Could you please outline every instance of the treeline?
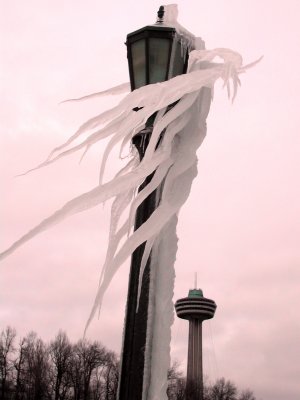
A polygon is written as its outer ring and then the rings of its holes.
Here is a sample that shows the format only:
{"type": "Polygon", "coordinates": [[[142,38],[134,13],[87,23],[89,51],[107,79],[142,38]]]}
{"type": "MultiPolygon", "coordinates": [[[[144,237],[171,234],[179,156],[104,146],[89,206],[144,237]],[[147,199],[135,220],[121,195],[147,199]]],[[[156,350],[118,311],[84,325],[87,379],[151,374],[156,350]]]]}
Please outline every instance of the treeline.
{"type": "MultiPolygon", "coordinates": [[[[96,341],[93,342],[83,339],[74,344],[70,343],[66,333],[60,331],[48,345],[33,332],[18,340],[15,329],[8,327],[0,333],[0,400],[116,400],[119,376],[119,359],[115,353],[106,349],[102,344],[96,341]]],[[[247,390],[240,393],[233,383],[222,378],[211,385],[204,384],[204,400],[255,400],[253,393],[247,390]]],[[[173,363],[168,372],[168,387],[167,392],[169,400],[185,400],[185,379],[182,374],[177,363],[173,363]]]]}
{"type": "Polygon", "coordinates": [[[52,342],[47,344],[34,333],[30,333],[17,343],[15,330],[9,327],[1,332],[0,347],[0,400],[115,400],[117,391],[119,361],[115,353],[108,350],[98,342],[93,342],[86,340],[79,340],[76,344],[71,344],[66,334],[60,331],[52,342]]]}
{"type": "MultiPolygon", "coordinates": [[[[203,395],[203,400],[256,400],[256,398],[251,390],[248,389],[244,390],[239,390],[235,384],[229,380],[225,380],[223,377],[215,381],[217,382],[211,384],[204,380],[203,395]]],[[[168,387],[167,392],[169,400],[186,400],[186,379],[180,371],[176,362],[169,368],[168,377],[168,387]]]]}

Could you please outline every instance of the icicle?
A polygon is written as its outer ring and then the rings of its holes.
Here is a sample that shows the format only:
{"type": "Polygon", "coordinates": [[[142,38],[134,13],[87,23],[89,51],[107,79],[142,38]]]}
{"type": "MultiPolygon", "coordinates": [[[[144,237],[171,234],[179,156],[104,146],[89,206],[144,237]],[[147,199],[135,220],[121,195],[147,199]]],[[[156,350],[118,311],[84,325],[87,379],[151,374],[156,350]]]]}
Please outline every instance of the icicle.
{"type": "Polygon", "coordinates": [[[129,204],[133,196],[133,189],[128,192],[120,195],[116,197],[112,205],[111,212],[111,218],[108,245],[105,261],[102,269],[99,281],[99,288],[100,286],[107,268],[110,264],[122,238],[125,237],[127,231],[128,225],[128,220],[125,221],[120,229],[117,232],[117,227],[120,218],[122,214],[126,208],[129,204]]]}
{"type": "Polygon", "coordinates": [[[153,266],[154,271],[151,275],[150,290],[150,295],[153,299],[155,305],[154,309],[149,311],[153,314],[151,320],[153,329],[151,338],[147,338],[147,345],[151,340],[151,358],[145,366],[144,372],[148,374],[150,382],[147,395],[147,400],[167,400],[167,387],[168,383],[167,379],[168,369],[171,363],[170,356],[171,328],[174,318],[174,309],[172,300],[173,296],[175,274],[174,265],[176,257],[177,247],[177,237],[176,232],[177,220],[177,216],[173,216],[157,238],[157,245],[153,252],[154,254],[153,266]]]}
{"type": "Polygon", "coordinates": [[[40,233],[62,221],[64,219],[72,215],[92,208],[109,199],[130,188],[134,188],[140,185],[144,179],[154,171],[160,163],[163,156],[163,152],[157,152],[151,161],[151,162],[146,165],[141,163],[135,170],[130,172],[124,176],[119,176],[112,181],[110,181],[103,185],[98,186],[66,203],[63,207],[37,225],[9,247],[9,248],[0,254],[0,260],[3,259],[13,252],[22,245],[40,233]]]}
{"type": "Polygon", "coordinates": [[[141,295],[142,281],[146,265],[148,261],[154,242],[156,238],[157,237],[153,236],[152,237],[148,239],[145,245],[145,246],[142,259],[141,262],[139,276],[139,280],[137,298],[137,305],[136,312],[138,312],[139,306],[140,297],[141,295]]]}
{"type": "Polygon", "coordinates": [[[133,201],[131,205],[129,216],[129,231],[134,223],[134,220],[137,209],[142,202],[155,190],[157,189],[159,185],[163,182],[168,171],[172,164],[172,160],[167,160],[159,166],[150,182],[138,193],[136,197],[133,201]]]}
{"type": "Polygon", "coordinates": [[[79,98],[69,99],[62,101],[61,104],[63,103],[70,102],[76,102],[91,99],[91,98],[102,97],[106,95],[117,95],[129,92],[130,90],[130,84],[131,83],[128,82],[121,84],[107,90],[102,91],[87,95],[79,98]]]}
{"type": "Polygon", "coordinates": [[[97,116],[92,118],[86,122],[82,125],[80,127],[68,140],[61,145],[53,149],[47,158],[46,162],[52,159],[53,155],[57,152],[63,149],[72,143],[80,136],[87,131],[105,123],[109,120],[113,120],[105,129],[109,131],[117,123],[125,118],[126,118],[127,114],[121,113],[118,107],[114,108],[106,111],[107,112],[102,113],[97,116]]]}

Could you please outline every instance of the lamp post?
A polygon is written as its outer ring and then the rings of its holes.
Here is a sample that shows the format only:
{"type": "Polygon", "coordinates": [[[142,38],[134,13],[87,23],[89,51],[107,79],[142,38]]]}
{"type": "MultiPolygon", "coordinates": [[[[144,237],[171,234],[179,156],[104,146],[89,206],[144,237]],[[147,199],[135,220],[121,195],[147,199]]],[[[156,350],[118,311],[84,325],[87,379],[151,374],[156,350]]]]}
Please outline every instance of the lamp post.
{"type": "MultiPolygon", "coordinates": [[[[134,251],[132,256],[129,279],[125,322],[118,399],[123,400],[146,400],[149,381],[144,375],[145,361],[150,358],[151,350],[151,327],[147,325],[149,304],[151,301],[150,294],[151,254],[148,260],[143,276],[138,310],[137,311],[138,293],[138,286],[141,264],[145,242],[134,251]]],[[[187,41],[183,34],[178,33],[175,27],[164,24],[164,7],[160,6],[157,23],[143,28],[128,34],[126,43],[127,49],[131,89],[134,90],[146,85],[161,82],[186,72],[187,68],[189,47],[184,45],[187,41]]],[[[151,215],[160,202],[160,187],[148,196],[138,208],[136,214],[135,229],[139,228],[151,215]]],[[[144,129],[134,136],[132,141],[139,153],[140,161],[143,158],[152,133],[155,114],[148,119],[144,129]]],[[[153,173],[140,186],[139,190],[145,187],[152,179],[153,173]]],[[[138,107],[135,111],[139,111],[138,107]]]]}

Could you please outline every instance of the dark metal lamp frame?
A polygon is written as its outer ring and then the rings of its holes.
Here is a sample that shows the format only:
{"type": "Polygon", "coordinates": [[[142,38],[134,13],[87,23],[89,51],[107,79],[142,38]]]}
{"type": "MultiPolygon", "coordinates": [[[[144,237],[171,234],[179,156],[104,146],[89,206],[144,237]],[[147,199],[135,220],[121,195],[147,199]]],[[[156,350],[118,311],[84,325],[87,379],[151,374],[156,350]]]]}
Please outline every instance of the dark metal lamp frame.
{"type": "MultiPolygon", "coordinates": [[[[158,25],[153,25],[147,26],[131,33],[127,35],[127,39],[126,43],[127,47],[127,54],[131,87],[131,90],[135,90],[135,80],[133,66],[132,52],[131,47],[133,43],[142,39],[145,39],[146,45],[145,49],[146,53],[146,61],[145,65],[146,71],[146,85],[150,84],[150,79],[149,68],[150,64],[149,41],[150,38],[155,38],[168,39],[170,42],[167,67],[165,73],[165,81],[175,76],[174,73],[174,64],[177,46],[180,45],[181,47],[181,36],[177,33],[175,28],[161,25],[163,24],[156,23],[158,25]]],[[[186,51],[184,55],[184,64],[183,71],[180,73],[182,74],[186,73],[188,64],[188,51],[186,51]]]]}

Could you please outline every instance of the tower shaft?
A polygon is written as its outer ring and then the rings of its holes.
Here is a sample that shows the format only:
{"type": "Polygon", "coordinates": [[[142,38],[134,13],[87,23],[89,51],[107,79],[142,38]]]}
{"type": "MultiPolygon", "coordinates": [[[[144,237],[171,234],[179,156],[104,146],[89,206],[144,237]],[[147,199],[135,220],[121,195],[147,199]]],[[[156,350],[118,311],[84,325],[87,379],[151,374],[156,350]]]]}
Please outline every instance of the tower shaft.
{"type": "Polygon", "coordinates": [[[198,319],[191,319],[189,322],[189,330],[188,353],[187,375],[186,396],[186,400],[203,400],[203,377],[202,354],[202,321],[198,319]]]}
{"type": "Polygon", "coordinates": [[[183,298],[176,301],[175,306],[176,312],[178,317],[189,321],[188,357],[187,368],[186,400],[203,400],[203,375],[202,352],[202,323],[204,320],[213,318],[216,310],[216,303],[212,300],[204,297],[201,289],[196,289],[196,288],[189,291],[188,297],[183,298]]]}

